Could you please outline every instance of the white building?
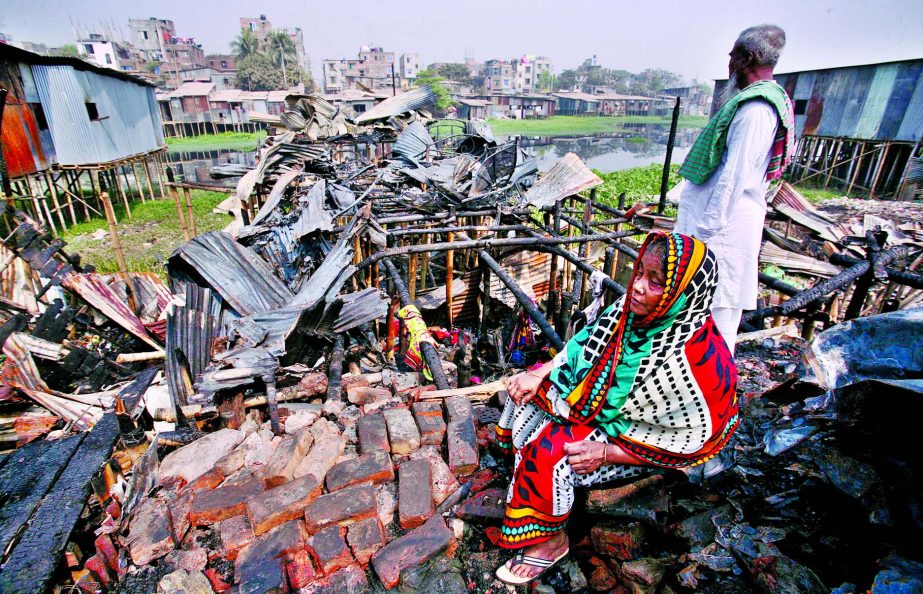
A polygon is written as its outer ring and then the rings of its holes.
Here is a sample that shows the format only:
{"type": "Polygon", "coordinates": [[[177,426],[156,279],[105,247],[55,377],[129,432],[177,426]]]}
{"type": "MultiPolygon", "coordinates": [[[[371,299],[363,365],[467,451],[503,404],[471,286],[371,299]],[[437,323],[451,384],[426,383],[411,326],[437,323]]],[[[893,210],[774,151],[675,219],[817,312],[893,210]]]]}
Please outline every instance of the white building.
{"type": "Polygon", "coordinates": [[[79,55],[87,61],[102,67],[111,68],[116,70],[120,70],[116,54],[116,50],[113,43],[103,38],[103,36],[98,34],[91,34],[85,39],[77,40],[77,46],[79,55]]]}
{"type": "Polygon", "coordinates": [[[399,61],[400,71],[400,77],[403,83],[408,83],[415,80],[421,68],[420,65],[420,58],[418,53],[410,53],[406,54],[402,54],[399,61]]]}

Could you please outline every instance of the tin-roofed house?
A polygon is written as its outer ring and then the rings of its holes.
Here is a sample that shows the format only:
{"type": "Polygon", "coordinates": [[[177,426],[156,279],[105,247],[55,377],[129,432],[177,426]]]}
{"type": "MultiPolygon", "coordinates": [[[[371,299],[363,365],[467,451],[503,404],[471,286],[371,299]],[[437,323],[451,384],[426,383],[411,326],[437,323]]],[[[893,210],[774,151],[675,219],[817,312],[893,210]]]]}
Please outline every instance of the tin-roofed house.
{"type": "MultiPolygon", "coordinates": [[[[915,191],[912,186],[922,181],[923,169],[920,143],[923,133],[923,58],[900,61],[776,74],[775,78],[786,90],[793,101],[798,144],[790,174],[794,180],[813,180],[824,187],[836,187],[851,195],[854,190],[873,196],[899,196],[911,198],[915,191]]],[[[716,81],[712,111],[719,107],[718,100],[727,81],[716,81]]]]}
{"type": "Polygon", "coordinates": [[[166,149],[153,85],[128,74],[88,63],[76,58],[43,56],[7,45],[0,45],[0,82],[8,91],[3,111],[2,150],[16,200],[53,231],[77,222],[78,212],[88,219],[92,211],[98,214],[103,210],[96,198],[104,185],[114,197],[121,197],[128,207],[128,196],[135,189],[142,199],[155,196],[154,185],[161,186],[161,153],[166,149]],[[95,198],[85,198],[83,190],[90,190],[95,198]]]}
{"type": "Polygon", "coordinates": [[[599,114],[599,110],[600,100],[593,95],[577,91],[571,91],[569,92],[559,92],[553,94],[557,101],[555,112],[558,115],[590,115],[594,116],[599,114]]]}

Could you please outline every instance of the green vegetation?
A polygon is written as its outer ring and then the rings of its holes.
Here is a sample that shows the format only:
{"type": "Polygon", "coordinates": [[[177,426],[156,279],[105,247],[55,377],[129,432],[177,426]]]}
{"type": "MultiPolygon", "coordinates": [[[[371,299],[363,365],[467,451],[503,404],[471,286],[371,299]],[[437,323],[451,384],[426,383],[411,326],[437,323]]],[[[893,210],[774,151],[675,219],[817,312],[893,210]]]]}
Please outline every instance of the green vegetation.
{"type": "MultiPolygon", "coordinates": [[[[603,180],[603,184],[597,187],[597,200],[611,207],[618,207],[618,197],[623,191],[626,195],[625,204],[626,208],[638,202],[650,202],[659,199],[660,188],[663,169],[662,165],[656,164],[608,173],[594,172],[603,180]]],[[[672,164],[668,184],[668,189],[676,185],[680,180],[678,164],[672,164]]],[[[668,205],[664,214],[668,216],[676,216],[675,207],[668,205]]]]}
{"type": "MultiPolygon", "coordinates": [[[[132,203],[132,217],[130,221],[125,216],[124,206],[113,204],[118,222],[118,233],[129,271],[136,272],[149,271],[164,276],[163,263],[173,250],[182,243],[182,232],[180,228],[174,203],[169,199],[149,201],[145,204],[132,203]]],[[[94,265],[99,272],[108,273],[118,271],[117,264],[108,233],[107,220],[103,217],[71,226],[61,237],[68,243],[68,251],[81,254],[84,262],[94,265]],[[102,238],[98,239],[93,238],[94,233],[102,238]],[[95,233],[101,230],[107,233],[95,233]]],[[[191,195],[198,233],[222,229],[232,220],[228,215],[212,213],[213,208],[228,196],[222,192],[192,190],[191,195]]]]}
{"type": "Polygon", "coordinates": [[[826,200],[845,196],[845,192],[838,190],[825,189],[816,187],[808,182],[807,183],[795,185],[796,189],[812,204],[818,204],[826,200]]]}
{"type": "Polygon", "coordinates": [[[186,152],[231,149],[245,151],[255,150],[258,144],[266,135],[265,130],[256,133],[234,132],[227,132],[216,134],[210,134],[192,137],[174,138],[167,138],[166,142],[171,152],[186,152]]]}
{"type": "MultiPolygon", "coordinates": [[[[672,118],[665,116],[554,116],[544,119],[517,120],[509,119],[489,119],[493,133],[503,135],[556,136],[582,135],[604,133],[625,132],[624,124],[652,124],[669,125],[672,118]]],[[[707,118],[702,116],[680,116],[679,127],[702,128],[707,122],[707,118]]]]}
{"type": "Polygon", "coordinates": [[[257,36],[248,29],[244,29],[231,43],[231,50],[237,58],[237,74],[236,83],[238,88],[254,91],[285,90],[303,81],[308,89],[314,87],[310,74],[303,71],[298,64],[298,58],[295,44],[284,31],[274,31],[268,34],[262,44],[257,36]]]}
{"type": "Polygon", "coordinates": [[[420,87],[427,85],[432,89],[436,96],[436,100],[435,105],[437,110],[444,111],[455,103],[448,90],[441,82],[445,79],[435,71],[429,69],[425,69],[418,72],[414,85],[420,87]]]}

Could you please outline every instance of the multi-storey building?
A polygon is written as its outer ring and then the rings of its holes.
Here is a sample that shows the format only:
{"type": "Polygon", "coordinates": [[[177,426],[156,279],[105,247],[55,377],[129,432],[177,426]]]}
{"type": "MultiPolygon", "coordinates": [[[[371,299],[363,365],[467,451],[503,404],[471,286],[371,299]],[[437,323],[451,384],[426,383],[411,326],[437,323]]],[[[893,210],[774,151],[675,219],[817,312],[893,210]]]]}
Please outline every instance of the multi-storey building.
{"type": "Polygon", "coordinates": [[[270,34],[277,32],[284,32],[291,40],[294,46],[296,52],[298,65],[303,71],[309,71],[309,61],[304,46],[304,38],[301,28],[274,28],[264,13],[257,18],[249,17],[244,17],[240,18],[240,22],[241,30],[248,30],[252,32],[256,38],[261,49],[266,49],[269,41],[270,34]]]}
{"type": "Polygon", "coordinates": [[[415,80],[421,68],[420,58],[418,53],[409,53],[400,55],[400,77],[403,85],[411,83],[415,80]]]}
{"type": "MultiPolygon", "coordinates": [[[[323,62],[324,89],[326,93],[334,93],[347,89],[355,88],[360,84],[374,91],[381,90],[391,91],[393,85],[397,85],[398,72],[394,57],[394,52],[386,52],[380,47],[361,46],[357,59],[328,59],[323,62]]],[[[414,76],[419,72],[419,61],[417,61],[414,76]]]]}
{"type": "Polygon", "coordinates": [[[541,73],[551,73],[551,62],[549,58],[541,56],[524,55],[520,58],[509,60],[490,60],[485,63],[484,75],[486,88],[489,92],[516,93],[529,93],[538,89],[541,73]]]}
{"type": "Polygon", "coordinates": [[[146,61],[160,63],[159,69],[161,74],[169,78],[179,79],[179,72],[205,67],[205,56],[201,46],[193,37],[185,38],[177,36],[175,26],[172,20],[152,18],[147,19],[129,19],[129,28],[131,29],[132,43],[143,55],[146,61]]]}

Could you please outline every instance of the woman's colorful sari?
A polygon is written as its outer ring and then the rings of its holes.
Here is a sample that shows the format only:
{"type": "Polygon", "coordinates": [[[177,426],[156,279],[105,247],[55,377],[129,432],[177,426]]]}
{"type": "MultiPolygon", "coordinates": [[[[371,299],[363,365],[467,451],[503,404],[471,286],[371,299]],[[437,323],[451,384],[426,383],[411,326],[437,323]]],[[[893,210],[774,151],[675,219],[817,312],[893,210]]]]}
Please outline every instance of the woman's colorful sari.
{"type": "Polygon", "coordinates": [[[515,468],[501,532],[501,547],[518,548],[542,542],[564,528],[572,504],[574,486],[585,486],[642,473],[645,466],[679,468],[700,464],[714,457],[727,442],[738,423],[735,362],[711,319],[710,308],[718,276],[715,256],[698,240],[679,234],[651,233],[640,250],[639,260],[655,237],[665,237],[668,244],[666,286],[657,308],[641,320],[623,306],[624,297],[607,309],[594,324],[586,327],[573,337],[555,359],[555,367],[532,401],[520,407],[508,400],[497,429],[499,445],[515,452],[515,468]],[[587,439],[618,444],[629,455],[637,459],[638,465],[607,465],[588,475],[576,475],[563,452],[563,444],[587,439]]]}

